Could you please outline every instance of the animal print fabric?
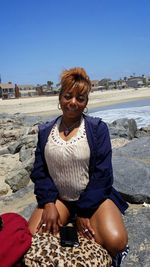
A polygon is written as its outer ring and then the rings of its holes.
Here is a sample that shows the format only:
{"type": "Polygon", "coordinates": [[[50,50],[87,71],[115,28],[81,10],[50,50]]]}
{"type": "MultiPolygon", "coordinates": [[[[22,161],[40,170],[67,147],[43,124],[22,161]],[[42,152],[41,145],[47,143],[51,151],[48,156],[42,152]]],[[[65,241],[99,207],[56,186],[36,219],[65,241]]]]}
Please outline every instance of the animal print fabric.
{"type": "Polygon", "coordinates": [[[112,261],[111,257],[106,250],[95,242],[87,239],[83,237],[79,236],[79,240],[80,246],[78,247],[62,247],[60,244],[60,239],[59,234],[55,236],[51,234],[47,233],[43,233],[41,234],[37,233],[33,238],[31,247],[28,251],[24,258],[26,266],[31,267],[110,267],[112,261]]]}

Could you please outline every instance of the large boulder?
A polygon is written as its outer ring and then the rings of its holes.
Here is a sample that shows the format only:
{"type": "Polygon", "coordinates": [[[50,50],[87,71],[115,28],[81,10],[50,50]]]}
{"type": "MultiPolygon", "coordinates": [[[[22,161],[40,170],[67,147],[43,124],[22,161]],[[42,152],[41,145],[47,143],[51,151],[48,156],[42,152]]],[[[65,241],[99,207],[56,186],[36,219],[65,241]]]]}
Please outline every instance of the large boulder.
{"type": "Polygon", "coordinates": [[[110,124],[109,125],[109,129],[111,137],[113,138],[117,136],[118,137],[122,137],[130,139],[134,139],[132,138],[136,137],[137,127],[136,121],[134,119],[122,118],[123,119],[119,119],[114,121],[110,124]]]}
{"type": "Polygon", "coordinates": [[[13,171],[6,176],[5,182],[9,185],[12,190],[12,192],[15,192],[22,188],[26,187],[28,184],[30,180],[29,174],[28,174],[27,170],[26,170],[23,168],[19,169],[17,169],[13,171]]]}
{"type": "Polygon", "coordinates": [[[149,165],[129,157],[121,156],[115,156],[117,155],[113,156],[113,162],[114,182],[114,186],[118,191],[122,193],[122,194],[126,200],[127,201],[131,203],[141,203],[145,202],[150,203],[150,167],[149,165]]]}
{"type": "Polygon", "coordinates": [[[147,163],[149,162],[150,164],[150,147],[149,149],[150,143],[150,136],[146,136],[148,137],[142,137],[137,139],[131,140],[133,141],[126,144],[126,145],[122,147],[115,150],[113,150],[113,155],[124,156],[129,158],[139,159],[143,162],[147,163]]]}
{"type": "Polygon", "coordinates": [[[14,170],[22,168],[22,164],[19,161],[19,157],[18,153],[14,155],[9,154],[1,155],[0,158],[0,196],[4,195],[11,192],[11,189],[9,185],[5,183],[5,180],[7,176],[8,178],[10,173],[11,174],[14,170]]]}
{"type": "Polygon", "coordinates": [[[150,229],[149,225],[150,221],[150,208],[141,207],[137,206],[138,207],[133,207],[131,206],[127,211],[124,218],[125,219],[125,223],[128,231],[129,239],[129,245],[130,249],[129,253],[127,257],[123,262],[121,266],[124,267],[149,267],[150,265],[150,229]]]}
{"type": "Polygon", "coordinates": [[[150,142],[150,136],[146,137],[143,137],[139,139],[136,139],[131,142],[127,143],[124,147],[113,149],[113,160],[114,180],[114,184],[115,188],[123,194],[127,201],[131,203],[141,203],[146,202],[150,203],[150,150],[148,145],[150,142]]]}

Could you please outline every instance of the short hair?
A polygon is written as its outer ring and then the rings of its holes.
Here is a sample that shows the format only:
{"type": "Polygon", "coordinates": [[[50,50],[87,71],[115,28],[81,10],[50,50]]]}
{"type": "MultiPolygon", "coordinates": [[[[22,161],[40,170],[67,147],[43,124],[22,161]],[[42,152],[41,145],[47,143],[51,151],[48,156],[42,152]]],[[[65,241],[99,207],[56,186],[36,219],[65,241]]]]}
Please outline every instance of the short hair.
{"type": "Polygon", "coordinates": [[[60,80],[61,87],[59,95],[59,99],[65,89],[70,89],[74,87],[78,87],[85,92],[87,92],[88,95],[91,89],[91,82],[89,77],[84,69],[80,67],[74,67],[76,68],[67,69],[69,70],[64,70],[61,75],[61,82],[60,80]]]}

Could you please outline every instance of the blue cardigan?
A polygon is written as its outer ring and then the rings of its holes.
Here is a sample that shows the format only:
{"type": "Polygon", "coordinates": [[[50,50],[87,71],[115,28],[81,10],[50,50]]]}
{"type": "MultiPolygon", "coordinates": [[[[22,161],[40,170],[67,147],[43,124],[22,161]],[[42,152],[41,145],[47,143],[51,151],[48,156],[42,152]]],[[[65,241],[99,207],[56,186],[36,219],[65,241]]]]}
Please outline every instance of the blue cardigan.
{"type": "MultiPolygon", "coordinates": [[[[127,209],[128,205],[122,198],[118,192],[112,187],[113,181],[112,158],[112,152],[110,139],[107,125],[101,119],[88,116],[84,115],[87,138],[90,149],[89,179],[89,182],[86,188],[81,194],[79,198],[76,203],[77,207],[77,215],[84,217],[91,217],[98,207],[103,201],[107,199],[111,199],[118,207],[122,213],[127,209]]],[[[31,175],[31,180],[35,183],[35,187],[34,191],[36,196],[39,207],[43,207],[44,204],[51,202],[55,202],[59,198],[59,194],[51,176],[49,174],[47,166],[44,155],[44,151],[47,140],[51,130],[53,126],[56,122],[58,118],[50,122],[39,126],[38,139],[37,147],[35,153],[35,160],[33,169],[31,175]]]]}

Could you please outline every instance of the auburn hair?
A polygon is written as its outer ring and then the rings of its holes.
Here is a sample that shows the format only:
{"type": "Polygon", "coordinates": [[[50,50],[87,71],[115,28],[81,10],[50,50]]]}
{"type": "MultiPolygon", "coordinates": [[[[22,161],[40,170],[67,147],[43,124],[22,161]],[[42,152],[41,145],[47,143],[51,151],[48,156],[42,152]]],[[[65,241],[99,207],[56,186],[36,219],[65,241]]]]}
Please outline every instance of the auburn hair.
{"type": "Polygon", "coordinates": [[[65,89],[70,89],[74,87],[78,87],[79,88],[85,92],[89,93],[91,89],[91,82],[89,77],[84,69],[80,67],[76,67],[68,70],[64,70],[61,75],[61,82],[60,80],[61,87],[59,95],[59,99],[65,89]]]}

